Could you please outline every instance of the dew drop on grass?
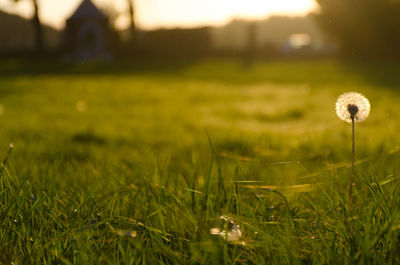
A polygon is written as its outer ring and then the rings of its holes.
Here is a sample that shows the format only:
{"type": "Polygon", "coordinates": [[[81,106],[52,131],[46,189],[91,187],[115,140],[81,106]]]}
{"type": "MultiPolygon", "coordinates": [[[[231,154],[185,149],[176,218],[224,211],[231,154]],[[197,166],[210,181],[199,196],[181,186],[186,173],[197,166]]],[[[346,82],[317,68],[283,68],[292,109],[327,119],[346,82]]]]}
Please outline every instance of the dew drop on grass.
{"type": "Polygon", "coordinates": [[[118,236],[123,237],[130,237],[135,238],[137,235],[137,231],[131,230],[116,230],[115,232],[118,236]]]}
{"type": "Polygon", "coordinates": [[[76,102],[75,106],[76,108],[79,112],[83,112],[87,111],[87,103],[85,101],[79,100],[81,101],[76,102]]]}

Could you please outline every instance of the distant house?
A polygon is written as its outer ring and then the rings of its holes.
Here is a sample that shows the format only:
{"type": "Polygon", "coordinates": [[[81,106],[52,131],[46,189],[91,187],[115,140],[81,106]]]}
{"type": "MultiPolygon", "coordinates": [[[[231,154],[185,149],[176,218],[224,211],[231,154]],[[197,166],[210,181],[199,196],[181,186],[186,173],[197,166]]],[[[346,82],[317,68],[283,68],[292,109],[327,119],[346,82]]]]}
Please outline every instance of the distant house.
{"type": "Polygon", "coordinates": [[[111,29],[107,15],[106,15],[95,6],[91,0],[84,0],[77,9],[66,22],[66,26],[64,34],[64,49],[68,58],[71,59],[83,60],[88,59],[107,59],[111,58],[113,49],[118,41],[117,34],[111,29]]]}

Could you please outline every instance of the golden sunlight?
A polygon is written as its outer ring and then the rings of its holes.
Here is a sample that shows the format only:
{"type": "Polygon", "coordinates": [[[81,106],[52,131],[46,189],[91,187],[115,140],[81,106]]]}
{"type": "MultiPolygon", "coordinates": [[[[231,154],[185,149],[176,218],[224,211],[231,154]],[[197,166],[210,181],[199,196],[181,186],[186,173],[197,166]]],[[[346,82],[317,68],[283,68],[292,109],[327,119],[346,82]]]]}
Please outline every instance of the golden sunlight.
{"type": "MultiPolygon", "coordinates": [[[[138,25],[143,28],[148,29],[162,27],[189,27],[203,25],[220,25],[225,23],[234,18],[248,18],[261,19],[273,14],[294,15],[300,15],[308,13],[316,8],[316,3],[312,0],[281,0],[277,1],[267,0],[161,0],[136,0],[135,3],[137,9],[136,18],[138,25]]],[[[76,8],[82,0],[41,0],[41,14],[43,22],[54,26],[61,29],[64,26],[65,20],[76,8]]],[[[123,28],[128,26],[129,21],[126,17],[126,0],[92,0],[95,4],[101,8],[111,9],[119,15],[116,21],[119,28],[123,28]]],[[[31,1],[21,1],[17,3],[7,0],[0,0],[0,5],[1,9],[12,13],[16,13],[28,18],[32,12],[31,1]]]]}

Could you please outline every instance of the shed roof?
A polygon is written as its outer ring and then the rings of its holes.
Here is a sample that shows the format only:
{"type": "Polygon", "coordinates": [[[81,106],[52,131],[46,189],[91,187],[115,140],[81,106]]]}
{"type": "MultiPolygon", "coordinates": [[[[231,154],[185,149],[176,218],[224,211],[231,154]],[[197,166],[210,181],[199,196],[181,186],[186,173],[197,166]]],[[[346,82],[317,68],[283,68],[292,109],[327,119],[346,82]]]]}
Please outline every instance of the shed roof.
{"type": "Polygon", "coordinates": [[[96,18],[106,18],[106,15],[101,11],[97,8],[91,0],[83,0],[83,1],[77,9],[69,19],[77,19],[96,18]]]}

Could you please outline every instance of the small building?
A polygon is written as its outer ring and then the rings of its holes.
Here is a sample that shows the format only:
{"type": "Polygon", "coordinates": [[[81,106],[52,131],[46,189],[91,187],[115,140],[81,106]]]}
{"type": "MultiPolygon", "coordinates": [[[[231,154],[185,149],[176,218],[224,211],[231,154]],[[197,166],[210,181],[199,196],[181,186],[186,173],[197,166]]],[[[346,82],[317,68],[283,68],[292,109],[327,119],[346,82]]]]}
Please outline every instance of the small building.
{"type": "Polygon", "coordinates": [[[82,60],[93,59],[99,59],[106,60],[112,58],[114,48],[120,42],[117,34],[110,26],[108,16],[106,15],[95,6],[91,0],[84,0],[77,9],[66,22],[66,27],[64,33],[64,43],[63,43],[65,52],[68,59],[82,60]]]}

